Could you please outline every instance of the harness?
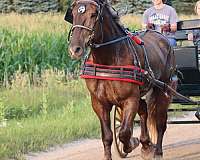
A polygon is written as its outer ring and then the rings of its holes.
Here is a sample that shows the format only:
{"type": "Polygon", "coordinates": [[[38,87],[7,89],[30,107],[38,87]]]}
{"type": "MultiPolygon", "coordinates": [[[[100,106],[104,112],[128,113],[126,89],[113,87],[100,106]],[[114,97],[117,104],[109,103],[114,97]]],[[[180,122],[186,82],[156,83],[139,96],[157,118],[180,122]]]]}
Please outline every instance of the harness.
{"type": "MultiPolygon", "coordinates": [[[[88,61],[89,56],[90,52],[86,52],[88,53],[84,56],[83,63],[81,69],[81,73],[80,77],[86,79],[97,79],[108,80],[123,81],[127,82],[134,83],[141,86],[144,85],[144,81],[146,80],[148,81],[148,85],[149,87],[153,85],[159,88],[164,92],[169,91],[174,95],[178,97],[194,104],[200,105],[200,101],[194,101],[176,92],[176,90],[175,90],[165,83],[156,79],[155,78],[150,66],[149,63],[145,47],[144,46],[144,42],[135,34],[133,34],[127,30],[124,30],[125,34],[125,36],[120,37],[107,42],[103,42],[98,44],[92,42],[95,30],[94,29],[97,22],[98,20],[100,23],[100,29],[102,33],[103,33],[102,24],[103,19],[102,15],[101,15],[104,8],[107,4],[108,3],[97,4],[97,2],[89,0],[78,0],[80,1],[75,1],[75,3],[79,3],[83,2],[85,3],[89,3],[96,6],[98,9],[98,15],[94,24],[93,28],[92,28],[78,24],[71,27],[68,37],[68,41],[70,38],[71,33],[75,28],[79,28],[87,30],[91,32],[88,44],[91,48],[95,49],[120,42],[126,40],[133,43],[133,41],[137,44],[141,46],[143,49],[144,53],[145,65],[143,70],[141,67],[140,62],[136,53],[135,51],[133,54],[134,60],[133,65],[121,66],[111,66],[107,65],[95,64],[92,62],[88,61]]],[[[200,107],[196,113],[197,118],[200,119],[200,107]]],[[[103,34],[102,35],[102,42],[103,40],[103,34]]],[[[133,49],[135,49],[134,46],[133,49]]]]}
{"type": "Polygon", "coordinates": [[[81,69],[81,73],[80,77],[86,79],[95,79],[108,80],[121,81],[133,83],[140,85],[144,85],[144,79],[143,75],[145,71],[144,70],[139,68],[139,67],[129,65],[125,66],[110,66],[106,65],[94,64],[93,62],[87,61],[88,62],[84,63],[81,69]]]}
{"type": "MultiPolygon", "coordinates": [[[[144,85],[144,74],[142,74],[146,71],[142,69],[141,66],[139,59],[134,47],[133,46],[134,51],[133,55],[134,59],[133,65],[121,66],[112,66],[96,64],[92,62],[88,62],[88,57],[89,59],[90,52],[87,52],[85,56],[84,57],[81,69],[81,73],[80,77],[82,78],[89,79],[89,78],[96,79],[113,80],[118,81],[123,81],[128,82],[135,83],[139,85],[144,85]]],[[[70,40],[70,36],[73,31],[75,28],[79,28],[84,29],[90,32],[89,40],[87,45],[93,49],[96,49],[121,42],[122,41],[127,40],[131,43],[133,43],[133,41],[137,44],[142,45],[143,47],[144,43],[134,32],[134,34],[125,29],[121,27],[120,27],[125,34],[125,35],[115,39],[105,42],[103,42],[103,29],[102,20],[103,22],[102,12],[107,3],[101,3],[99,4],[94,1],[88,0],[79,0],[81,1],[77,1],[74,3],[78,4],[82,2],[87,3],[89,3],[96,6],[98,10],[98,14],[93,27],[94,28],[78,24],[72,26],[69,33],[68,38],[68,40],[70,40]],[[95,43],[92,41],[94,36],[95,30],[95,26],[98,21],[100,24],[100,29],[102,33],[102,43],[95,43]]],[[[150,70],[152,69],[146,69],[150,67],[147,59],[147,55],[145,55],[145,64],[148,64],[146,68],[144,69],[150,70]]],[[[146,54],[146,51],[143,52],[146,54]]],[[[144,46],[143,49],[145,50],[144,46]]]]}
{"type": "MultiPolygon", "coordinates": [[[[138,62],[139,66],[134,65],[118,66],[112,66],[108,65],[96,64],[90,61],[87,61],[90,53],[88,52],[84,58],[81,69],[81,72],[80,77],[86,79],[95,79],[108,80],[121,81],[126,82],[133,83],[137,84],[141,86],[144,85],[145,79],[144,75],[145,71],[145,70],[141,68],[141,66],[138,59],[138,62]]],[[[137,44],[142,45],[145,43],[137,36],[130,33],[125,36],[106,42],[98,44],[96,44],[94,43],[90,45],[91,48],[95,48],[95,49],[109,45],[111,45],[127,39],[130,39],[136,42],[137,44]]],[[[149,68],[151,67],[148,64],[149,68]]],[[[143,48],[144,50],[146,49],[144,48],[143,48]]],[[[147,53],[145,52],[144,52],[145,54],[147,53]]],[[[147,57],[147,56],[148,55],[144,56],[147,57]]]]}

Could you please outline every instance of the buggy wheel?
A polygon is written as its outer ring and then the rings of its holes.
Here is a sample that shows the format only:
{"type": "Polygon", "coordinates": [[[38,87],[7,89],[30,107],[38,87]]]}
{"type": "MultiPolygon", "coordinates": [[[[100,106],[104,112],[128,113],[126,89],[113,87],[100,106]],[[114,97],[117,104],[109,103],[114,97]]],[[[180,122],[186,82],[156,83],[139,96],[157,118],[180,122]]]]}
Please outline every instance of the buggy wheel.
{"type": "Polygon", "coordinates": [[[125,153],[123,150],[123,144],[119,139],[119,132],[121,127],[122,113],[121,109],[119,107],[115,106],[114,105],[114,109],[112,118],[112,122],[113,138],[113,142],[115,153],[116,151],[118,155],[122,158],[123,158],[127,157],[128,153],[125,153]]]}

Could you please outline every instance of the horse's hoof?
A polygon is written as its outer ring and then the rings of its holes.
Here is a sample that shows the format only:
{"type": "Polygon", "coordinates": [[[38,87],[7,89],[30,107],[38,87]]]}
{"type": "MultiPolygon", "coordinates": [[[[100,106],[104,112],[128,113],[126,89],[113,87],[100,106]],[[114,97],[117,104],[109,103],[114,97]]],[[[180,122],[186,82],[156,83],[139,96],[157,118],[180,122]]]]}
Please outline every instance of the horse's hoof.
{"type": "Polygon", "coordinates": [[[154,155],[154,160],[163,160],[163,156],[161,155],[154,155]]]}
{"type": "Polygon", "coordinates": [[[110,153],[106,154],[105,152],[103,160],[112,160],[112,155],[110,153]]]}
{"type": "Polygon", "coordinates": [[[141,157],[145,160],[151,160],[155,158],[155,150],[156,150],[154,146],[152,145],[147,148],[142,147],[141,152],[141,157]]]}
{"type": "Polygon", "coordinates": [[[157,160],[162,160],[163,158],[163,152],[161,151],[156,150],[154,155],[154,159],[157,160]]]}
{"type": "Polygon", "coordinates": [[[125,145],[123,149],[125,153],[129,153],[133,151],[134,149],[138,147],[140,142],[138,138],[134,137],[133,136],[130,140],[129,146],[126,148],[125,145]]]}

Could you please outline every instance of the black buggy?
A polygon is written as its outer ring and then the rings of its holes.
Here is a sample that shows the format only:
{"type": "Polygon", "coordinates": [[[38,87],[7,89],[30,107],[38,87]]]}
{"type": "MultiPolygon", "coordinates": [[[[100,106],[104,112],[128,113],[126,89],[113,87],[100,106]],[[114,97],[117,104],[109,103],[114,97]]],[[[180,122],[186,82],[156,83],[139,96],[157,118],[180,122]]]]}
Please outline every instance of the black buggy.
{"type": "MultiPolygon", "coordinates": [[[[196,120],[180,121],[168,121],[169,124],[191,124],[200,123],[200,106],[199,101],[195,101],[189,98],[191,97],[200,96],[200,40],[193,41],[188,41],[188,33],[192,32],[195,30],[199,30],[200,33],[200,19],[195,19],[197,20],[191,20],[179,21],[177,24],[178,28],[176,33],[175,35],[177,42],[178,46],[174,48],[174,52],[176,60],[177,69],[178,83],[177,92],[178,96],[177,96],[173,99],[173,103],[178,103],[182,105],[191,105],[190,107],[185,106],[181,108],[175,109],[173,109],[169,108],[168,112],[181,111],[193,111],[195,112],[196,120]]],[[[112,121],[114,137],[114,144],[119,156],[123,158],[127,156],[127,153],[123,152],[123,150],[118,137],[118,133],[119,129],[118,129],[121,124],[120,113],[121,115],[120,110],[116,107],[115,107],[112,121]]],[[[134,122],[139,123],[139,120],[134,122]]]]}
{"type": "MultiPolygon", "coordinates": [[[[200,96],[200,39],[196,39],[194,42],[188,41],[188,33],[196,31],[200,32],[200,19],[195,19],[197,20],[187,20],[178,22],[178,29],[175,35],[178,43],[178,45],[174,50],[178,72],[178,80],[179,78],[177,92],[186,97],[196,96],[200,96]]],[[[195,103],[189,100],[191,99],[186,100],[181,98],[174,99],[173,103],[179,103],[183,105],[194,105],[197,103],[195,103]]],[[[190,107],[182,109],[178,109],[181,111],[196,111],[196,117],[199,119],[199,106],[196,106],[192,108],[190,107]]],[[[187,124],[196,123],[200,123],[200,121],[198,120],[196,121],[190,121],[170,122],[171,123],[182,124],[189,123],[187,124]]],[[[169,109],[169,111],[173,111],[173,109],[169,109]]]]}

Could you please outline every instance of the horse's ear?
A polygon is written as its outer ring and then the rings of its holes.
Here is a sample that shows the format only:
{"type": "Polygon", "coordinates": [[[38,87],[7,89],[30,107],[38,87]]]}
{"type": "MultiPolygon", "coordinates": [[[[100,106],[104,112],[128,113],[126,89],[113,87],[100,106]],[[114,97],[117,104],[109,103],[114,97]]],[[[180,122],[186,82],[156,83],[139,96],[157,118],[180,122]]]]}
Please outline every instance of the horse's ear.
{"type": "Polygon", "coordinates": [[[73,22],[72,10],[71,7],[69,7],[66,12],[64,19],[66,21],[72,24],[73,22]]]}

